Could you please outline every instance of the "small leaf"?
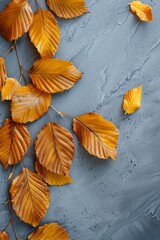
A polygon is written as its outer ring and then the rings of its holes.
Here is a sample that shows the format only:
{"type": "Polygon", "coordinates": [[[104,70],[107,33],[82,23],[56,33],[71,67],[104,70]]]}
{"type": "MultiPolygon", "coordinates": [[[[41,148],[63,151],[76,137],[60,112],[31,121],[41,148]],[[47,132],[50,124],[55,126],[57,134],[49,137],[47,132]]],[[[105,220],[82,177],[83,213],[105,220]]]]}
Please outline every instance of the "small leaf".
{"type": "Polygon", "coordinates": [[[45,113],[48,111],[48,107],[50,106],[51,99],[51,95],[48,93],[43,92],[37,89],[34,85],[30,84],[30,85],[20,87],[15,94],[12,99],[11,106],[12,117],[15,122],[23,123],[30,122],[31,122],[38,119],[39,118],[45,113]]]}
{"type": "Polygon", "coordinates": [[[7,41],[11,41],[17,39],[23,35],[24,33],[28,31],[33,19],[33,13],[30,5],[27,0],[12,0],[7,6],[0,14],[0,32],[7,41]]]}
{"type": "Polygon", "coordinates": [[[1,91],[5,83],[7,76],[7,72],[6,71],[4,59],[1,57],[0,58],[0,91],[1,91]]]}
{"type": "Polygon", "coordinates": [[[2,126],[0,129],[0,160],[5,168],[7,168],[9,164],[12,165],[17,164],[25,155],[26,154],[30,144],[30,135],[27,129],[27,127],[26,125],[13,122],[11,118],[9,118],[4,121],[2,126]]]}
{"type": "Polygon", "coordinates": [[[71,165],[74,158],[74,145],[73,138],[69,131],[58,124],[49,122],[49,123],[44,126],[41,130],[37,136],[35,144],[35,149],[37,158],[40,164],[48,170],[57,174],[65,175],[69,175],[70,165],[71,165]]]}
{"type": "Polygon", "coordinates": [[[118,137],[118,131],[115,125],[110,122],[106,120],[100,115],[96,113],[87,113],[73,119],[73,129],[76,134],[78,137],[83,147],[91,154],[98,157],[99,158],[107,159],[110,157],[114,160],[116,159],[116,155],[117,153],[116,149],[118,137]]]}
{"type": "Polygon", "coordinates": [[[2,90],[2,101],[7,100],[11,100],[18,89],[21,85],[20,84],[16,79],[12,78],[8,78],[7,77],[6,82],[2,90]]]}
{"type": "Polygon", "coordinates": [[[10,240],[10,239],[8,235],[5,231],[0,231],[0,240],[10,240]]]}
{"type": "Polygon", "coordinates": [[[152,6],[151,8],[150,6],[139,1],[134,1],[130,3],[130,8],[132,12],[133,13],[139,17],[141,21],[144,21],[149,22],[153,20],[152,10],[152,6]]]}
{"type": "Polygon", "coordinates": [[[141,104],[142,90],[142,85],[141,85],[136,88],[134,88],[128,91],[124,96],[123,107],[123,111],[124,109],[125,113],[131,114],[133,113],[140,108],[141,104]]]}
{"type": "Polygon", "coordinates": [[[51,93],[62,92],[67,89],[69,89],[74,86],[75,83],[81,78],[82,74],[71,62],[61,60],[57,59],[38,59],[33,65],[29,72],[30,78],[31,76],[32,81],[36,86],[39,89],[46,92],[51,93]]]}
{"type": "Polygon", "coordinates": [[[35,164],[36,170],[37,172],[44,181],[50,185],[61,186],[66,184],[73,183],[73,181],[70,176],[66,176],[54,173],[55,172],[51,172],[47,170],[46,170],[37,160],[35,164]]]}
{"type": "Polygon", "coordinates": [[[23,168],[21,173],[13,180],[10,190],[12,207],[21,220],[35,227],[38,225],[46,213],[47,210],[49,206],[50,197],[49,190],[47,184],[42,181],[38,174],[34,173],[28,169],[27,168],[23,168]]]}
{"type": "Polygon", "coordinates": [[[29,30],[29,34],[31,41],[37,49],[41,56],[42,57],[52,57],[55,52],[57,51],[60,39],[60,33],[58,25],[56,20],[52,14],[48,11],[39,9],[34,16],[33,22],[29,30]]]}
{"type": "Polygon", "coordinates": [[[30,234],[29,233],[28,240],[68,240],[70,239],[68,234],[66,230],[61,226],[56,223],[49,223],[39,227],[36,231],[30,234]]]}

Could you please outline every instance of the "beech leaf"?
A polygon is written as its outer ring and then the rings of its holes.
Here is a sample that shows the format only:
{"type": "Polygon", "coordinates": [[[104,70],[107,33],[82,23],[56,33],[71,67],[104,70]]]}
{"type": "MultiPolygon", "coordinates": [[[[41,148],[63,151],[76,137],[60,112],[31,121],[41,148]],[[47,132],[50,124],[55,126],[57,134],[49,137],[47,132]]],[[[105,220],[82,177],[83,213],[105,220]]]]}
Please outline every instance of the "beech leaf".
{"type": "Polygon", "coordinates": [[[152,6],[151,8],[150,6],[139,1],[134,1],[130,3],[130,8],[132,12],[133,13],[138,16],[141,21],[144,21],[149,22],[153,20],[152,10],[152,6]]]}
{"type": "Polygon", "coordinates": [[[7,74],[4,60],[1,56],[0,58],[0,91],[1,91],[5,83],[7,76],[7,74]]]}
{"type": "Polygon", "coordinates": [[[2,101],[7,100],[11,100],[18,89],[21,85],[20,84],[16,79],[12,78],[8,78],[7,77],[6,82],[2,90],[2,101]]]}
{"type": "Polygon", "coordinates": [[[5,231],[0,231],[0,240],[10,240],[10,239],[8,235],[5,231]]]}

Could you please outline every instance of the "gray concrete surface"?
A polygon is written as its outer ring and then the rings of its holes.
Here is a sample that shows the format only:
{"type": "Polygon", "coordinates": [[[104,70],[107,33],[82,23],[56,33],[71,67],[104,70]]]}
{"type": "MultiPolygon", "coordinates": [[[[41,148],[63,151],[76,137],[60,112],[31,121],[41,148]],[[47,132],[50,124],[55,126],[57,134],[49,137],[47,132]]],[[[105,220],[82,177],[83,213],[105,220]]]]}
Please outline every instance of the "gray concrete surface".
{"type": "MultiPolygon", "coordinates": [[[[74,184],[62,187],[50,187],[51,197],[50,207],[42,223],[53,221],[63,225],[68,230],[71,240],[160,240],[160,120],[160,2],[156,0],[148,0],[144,1],[153,7],[154,19],[152,23],[140,23],[137,17],[130,13],[128,6],[129,0],[87,0],[86,3],[90,12],[82,17],[71,20],[58,20],[61,31],[61,42],[56,57],[71,60],[84,74],[82,80],[77,83],[75,87],[65,93],[54,95],[52,103],[60,110],[67,112],[75,116],[90,111],[95,111],[101,114],[107,119],[116,124],[120,131],[117,161],[107,160],[109,161],[100,160],[90,156],[80,145],[75,136],[76,151],[75,160],[71,168],[71,175],[74,180],[74,184]],[[143,84],[143,96],[141,109],[131,116],[125,116],[122,110],[122,102],[124,93],[131,88],[139,85],[143,84]]],[[[8,211],[4,204],[7,198],[8,184],[7,179],[10,169],[5,172],[0,164],[0,229],[4,227],[8,220],[8,211]]],[[[27,34],[17,41],[23,65],[28,69],[39,56],[36,50],[29,41],[27,34]]],[[[19,70],[14,50],[6,57],[6,61],[9,77],[19,77],[19,70]]],[[[29,152],[34,153],[33,144],[36,136],[40,129],[48,120],[46,115],[37,121],[28,125],[32,138],[32,145],[29,152]]],[[[14,215],[18,234],[24,240],[33,229],[31,226],[24,224],[14,215]]],[[[70,119],[60,119],[50,108],[50,113],[52,120],[70,129],[70,119]]],[[[0,122],[9,116],[9,103],[0,103],[0,122]]],[[[0,55],[6,51],[9,44],[0,36],[0,55]]],[[[25,164],[33,170],[33,161],[25,156],[25,164]]],[[[0,0],[0,11],[5,7],[9,0],[0,0]]],[[[8,232],[13,240],[14,240],[13,230],[9,227],[8,232]]],[[[16,169],[16,173],[20,172],[22,165],[21,162],[16,169]]],[[[31,0],[33,9],[36,10],[35,0],[31,0]]],[[[39,0],[40,4],[45,7],[44,0],[39,0]]]]}

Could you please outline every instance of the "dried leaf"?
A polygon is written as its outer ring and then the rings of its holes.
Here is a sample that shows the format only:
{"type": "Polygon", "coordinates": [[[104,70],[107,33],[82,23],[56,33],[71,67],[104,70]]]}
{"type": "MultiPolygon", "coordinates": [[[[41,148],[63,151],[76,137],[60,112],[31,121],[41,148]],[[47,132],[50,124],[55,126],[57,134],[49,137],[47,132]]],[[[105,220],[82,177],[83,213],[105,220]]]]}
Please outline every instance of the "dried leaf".
{"type": "Polygon", "coordinates": [[[49,190],[47,184],[42,181],[38,174],[34,173],[28,169],[27,168],[23,168],[21,173],[13,180],[10,190],[12,207],[21,220],[35,227],[38,225],[46,213],[47,210],[49,206],[50,197],[49,190]]]}
{"type": "Polygon", "coordinates": [[[82,74],[71,62],[61,60],[57,59],[38,59],[33,65],[29,72],[30,78],[31,76],[32,81],[36,86],[39,89],[46,92],[51,93],[62,92],[67,89],[69,89],[81,78],[82,74]]]}
{"type": "Polygon", "coordinates": [[[88,12],[86,7],[85,4],[84,0],[68,0],[70,1],[62,0],[47,0],[47,4],[51,11],[52,10],[58,17],[65,18],[72,18],[83,15],[83,14],[88,12]]]}
{"type": "Polygon", "coordinates": [[[51,185],[60,186],[71,183],[73,183],[73,181],[70,176],[66,176],[58,174],[55,173],[47,170],[37,161],[36,161],[35,165],[37,173],[38,173],[43,180],[47,183],[51,185]]]}
{"type": "Polygon", "coordinates": [[[5,231],[0,231],[0,240],[9,240],[10,239],[8,235],[5,231]]]}
{"type": "Polygon", "coordinates": [[[153,20],[152,10],[152,6],[151,8],[150,6],[139,1],[134,1],[130,3],[130,8],[132,12],[133,13],[139,17],[141,21],[144,21],[149,22],[153,20]]]}
{"type": "Polygon", "coordinates": [[[50,223],[39,227],[36,231],[36,232],[31,233],[28,237],[28,240],[52,240],[50,239],[55,240],[68,240],[70,239],[68,234],[66,230],[61,226],[56,223],[50,223]]]}
{"type": "Polygon", "coordinates": [[[91,154],[100,158],[108,159],[110,157],[114,160],[116,159],[116,155],[117,153],[116,149],[118,137],[118,131],[115,125],[110,122],[106,120],[100,115],[96,113],[87,113],[73,119],[73,129],[76,134],[78,137],[83,147],[91,154]]]}
{"type": "Polygon", "coordinates": [[[15,122],[25,123],[27,122],[31,122],[38,119],[39,118],[45,113],[46,113],[50,104],[51,100],[51,95],[47,93],[41,91],[37,89],[34,85],[30,84],[30,85],[20,87],[13,97],[11,104],[11,107],[12,117],[15,122]]]}
{"type": "Polygon", "coordinates": [[[141,85],[136,88],[134,88],[128,91],[124,96],[123,107],[123,111],[124,109],[125,113],[131,114],[133,113],[140,108],[141,104],[142,90],[142,85],[141,85]]]}
{"type": "Polygon", "coordinates": [[[29,31],[29,34],[31,41],[37,49],[41,56],[42,57],[52,57],[58,49],[60,38],[60,31],[56,20],[52,14],[48,11],[39,9],[34,16],[33,22],[29,31]]]}
{"type": "Polygon", "coordinates": [[[1,57],[0,58],[0,91],[1,91],[5,83],[7,76],[7,72],[6,71],[4,59],[1,57]]]}
{"type": "Polygon", "coordinates": [[[69,131],[58,124],[49,122],[49,123],[44,126],[41,130],[37,136],[37,138],[35,144],[35,149],[37,158],[40,164],[48,170],[57,174],[66,175],[70,174],[69,173],[70,167],[74,158],[74,147],[73,138],[69,131]]]}
{"type": "Polygon", "coordinates": [[[17,164],[24,156],[26,154],[30,144],[30,135],[27,129],[27,127],[26,125],[13,122],[11,118],[9,118],[4,121],[2,126],[0,129],[0,160],[5,168],[7,168],[9,164],[12,165],[17,164]]]}
{"type": "Polygon", "coordinates": [[[7,6],[0,14],[0,32],[7,41],[11,41],[17,39],[23,35],[24,33],[28,31],[33,19],[33,13],[30,5],[27,0],[12,0],[7,6]]]}
{"type": "Polygon", "coordinates": [[[11,100],[18,89],[21,85],[20,84],[16,79],[12,78],[8,78],[7,77],[6,82],[2,90],[2,101],[7,100],[11,100]]]}

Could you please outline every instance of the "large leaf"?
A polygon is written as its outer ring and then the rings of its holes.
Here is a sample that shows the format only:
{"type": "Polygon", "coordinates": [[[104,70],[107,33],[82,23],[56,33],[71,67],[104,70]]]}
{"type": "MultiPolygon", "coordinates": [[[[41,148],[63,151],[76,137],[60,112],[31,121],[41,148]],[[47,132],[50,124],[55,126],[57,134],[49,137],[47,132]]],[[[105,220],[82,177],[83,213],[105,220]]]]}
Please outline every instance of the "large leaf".
{"type": "Polygon", "coordinates": [[[4,37],[6,40],[11,41],[17,39],[23,35],[24,33],[28,31],[33,19],[33,13],[30,5],[27,0],[12,0],[8,5],[0,14],[0,32],[4,37]]]}
{"type": "Polygon", "coordinates": [[[70,134],[68,130],[57,124],[52,122],[50,122],[44,126],[41,130],[37,136],[37,138],[35,144],[35,149],[37,158],[40,164],[48,170],[57,174],[67,175],[69,174],[70,166],[74,158],[74,147],[73,138],[71,134],[70,134]]]}
{"type": "Polygon", "coordinates": [[[18,89],[21,85],[20,84],[16,79],[12,78],[8,78],[7,77],[6,82],[2,90],[2,101],[5,100],[11,100],[18,89]]]}
{"type": "Polygon", "coordinates": [[[48,11],[39,9],[34,16],[33,22],[30,29],[29,30],[29,35],[32,42],[37,49],[41,56],[42,57],[52,57],[53,54],[57,51],[60,39],[60,33],[58,25],[56,20],[52,14],[48,11]]]}
{"type": "Polygon", "coordinates": [[[130,3],[130,7],[132,12],[139,17],[141,21],[144,21],[149,22],[153,20],[152,10],[152,6],[151,8],[150,6],[139,1],[134,1],[130,3]]]}
{"type": "Polygon", "coordinates": [[[47,0],[47,4],[50,9],[58,16],[64,18],[73,18],[81,15],[88,12],[86,7],[85,4],[84,0],[47,0]]]}
{"type": "Polygon", "coordinates": [[[13,181],[10,189],[11,199],[12,206],[18,217],[25,222],[30,224],[35,227],[38,225],[46,213],[47,210],[49,206],[50,197],[49,190],[47,184],[42,181],[38,174],[34,173],[28,169],[23,167],[22,171],[13,181]]]}
{"type": "Polygon", "coordinates": [[[12,100],[11,107],[12,117],[15,122],[25,123],[27,122],[31,122],[38,119],[39,118],[45,113],[48,111],[48,107],[50,106],[51,99],[51,95],[48,93],[43,92],[37,89],[34,85],[30,84],[30,85],[20,87],[13,97],[12,100]]]}
{"type": "Polygon", "coordinates": [[[6,71],[4,59],[1,57],[0,58],[0,91],[1,91],[5,83],[7,76],[7,72],[6,71]]]}
{"type": "Polygon", "coordinates": [[[11,118],[5,120],[1,128],[0,129],[0,160],[5,168],[7,168],[9,164],[11,165],[16,164],[21,160],[27,152],[28,148],[30,144],[30,135],[27,129],[27,126],[23,124],[13,122],[11,118]]]}
{"type": "Polygon", "coordinates": [[[5,231],[0,231],[0,240],[9,240],[10,239],[8,235],[5,231]]]}
{"type": "Polygon", "coordinates": [[[66,230],[61,226],[56,223],[49,223],[39,227],[36,231],[36,232],[31,233],[28,237],[28,240],[68,240],[70,239],[68,234],[66,230]]]}
{"type": "Polygon", "coordinates": [[[73,129],[76,134],[78,137],[83,147],[91,154],[96,156],[100,158],[108,159],[108,157],[110,157],[114,160],[116,159],[116,155],[117,153],[116,149],[118,137],[118,131],[115,125],[110,122],[106,120],[100,115],[96,113],[87,113],[85,114],[77,117],[73,119],[73,129]]]}
{"type": "Polygon", "coordinates": [[[31,76],[32,81],[36,86],[39,89],[46,92],[51,93],[62,92],[67,89],[69,89],[81,78],[82,74],[71,62],[61,60],[57,59],[38,59],[33,65],[29,72],[30,78],[31,76]]]}

